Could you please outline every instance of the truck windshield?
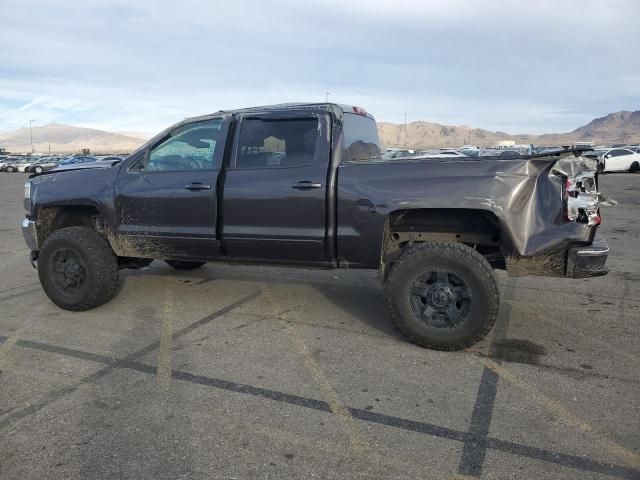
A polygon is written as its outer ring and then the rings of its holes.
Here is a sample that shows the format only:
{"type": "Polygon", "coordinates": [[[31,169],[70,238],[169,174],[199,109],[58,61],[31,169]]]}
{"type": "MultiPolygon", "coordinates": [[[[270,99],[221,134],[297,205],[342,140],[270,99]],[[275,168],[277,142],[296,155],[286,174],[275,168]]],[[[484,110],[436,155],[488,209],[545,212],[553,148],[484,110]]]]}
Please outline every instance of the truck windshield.
{"type": "Polygon", "coordinates": [[[365,161],[380,160],[381,154],[380,144],[377,126],[374,119],[366,116],[349,113],[344,113],[343,122],[343,130],[345,154],[345,160],[361,162],[365,161]]]}

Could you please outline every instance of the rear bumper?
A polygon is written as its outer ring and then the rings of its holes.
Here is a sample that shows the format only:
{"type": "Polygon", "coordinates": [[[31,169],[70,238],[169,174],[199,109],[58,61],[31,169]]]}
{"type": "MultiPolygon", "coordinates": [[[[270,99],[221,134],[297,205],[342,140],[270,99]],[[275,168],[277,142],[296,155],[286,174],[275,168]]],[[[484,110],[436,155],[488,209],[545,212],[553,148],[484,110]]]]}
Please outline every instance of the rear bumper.
{"type": "Polygon", "coordinates": [[[591,244],[587,245],[572,245],[557,249],[551,249],[539,252],[531,256],[506,256],[506,267],[510,276],[525,276],[529,275],[574,278],[583,278],[606,275],[610,270],[605,266],[609,251],[609,246],[603,238],[596,234],[591,244]]]}
{"type": "Polygon", "coordinates": [[[582,278],[606,275],[610,270],[605,266],[609,251],[609,247],[606,241],[601,236],[597,235],[591,245],[587,246],[572,247],[568,252],[567,259],[567,264],[565,276],[571,278],[582,278]]]}

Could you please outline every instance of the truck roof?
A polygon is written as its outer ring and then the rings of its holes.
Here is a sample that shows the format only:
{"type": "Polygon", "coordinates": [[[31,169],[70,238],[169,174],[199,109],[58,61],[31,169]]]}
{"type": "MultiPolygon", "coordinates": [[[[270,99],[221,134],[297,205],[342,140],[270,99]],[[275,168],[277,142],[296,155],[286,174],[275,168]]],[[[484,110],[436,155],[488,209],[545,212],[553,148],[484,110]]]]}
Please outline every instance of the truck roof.
{"type": "Polygon", "coordinates": [[[373,119],[373,116],[360,107],[350,105],[327,102],[313,103],[302,103],[292,102],[286,103],[269,105],[226,110],[222,110],[209,114],[185,119],[185,120],[192,121],[200,119],[205,119],[216,115],[227,114],[231,115],[249,113],[265,113],[281,111],[298,110],[321,111],[326,111],[335,115],[336,117],[341,118],[344,113],[355,113],[373,119]]]}
{"type": "Polygon", "coordinates": [[[373,116],[360,107],[343,104],[332,103],[328,102],[312,103],[295,103],[295,102],[236,109],[230,110],[220,110],[216,112],[208,114],[186,118],[168,127],[151,138],[146,142],[131,153],[133,155],[140,151],[145,149],[149,145],[158,141],[167,135],[171,130],[193,122],[204,121],[223,115],[232,115],[248,113],[260,114],[261,113],[294,111],[307,110],[310,112],[328,112],[341,121],[345,112],[357,114],[375,120],[373,116]]]}

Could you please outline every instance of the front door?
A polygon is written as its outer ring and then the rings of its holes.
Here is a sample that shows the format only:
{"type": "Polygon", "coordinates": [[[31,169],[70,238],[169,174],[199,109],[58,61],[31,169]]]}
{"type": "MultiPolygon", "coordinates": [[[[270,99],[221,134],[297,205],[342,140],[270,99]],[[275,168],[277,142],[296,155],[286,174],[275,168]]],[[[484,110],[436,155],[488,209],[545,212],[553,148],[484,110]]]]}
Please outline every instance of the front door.
{"type": "Polygon", "coordinates": [[[326,221],[326,185],[329,160],[329,117],[325,115],[290,114],[283,115],[246,116],[240,120],[236,135],[232,157],[225,175],[223,197],[223,229],[222,238],[226,255],[233,258],[316,265],[327,262],[326,221]]]}
{"type": "Polygon", "coordinates": [[[117,242],[122,252],[128,256],[177,259],[213,259],[219,256],[216,234],[217,201],[216,187],[227,130],[226,122],[221,117],[203,121],[188,123],[175,129],[148,150],[144,156],[123,167],[118,176],[116,188],[116,208],[117,242]]]}

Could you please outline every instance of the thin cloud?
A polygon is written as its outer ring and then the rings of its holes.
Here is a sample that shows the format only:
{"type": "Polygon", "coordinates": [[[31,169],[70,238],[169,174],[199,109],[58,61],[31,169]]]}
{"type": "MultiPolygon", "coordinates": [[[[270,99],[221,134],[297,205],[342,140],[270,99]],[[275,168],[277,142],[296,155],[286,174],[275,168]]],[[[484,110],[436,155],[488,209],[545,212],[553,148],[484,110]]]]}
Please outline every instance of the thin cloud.
{"type": "Polygon", "coordinates": [[[640,11],[640,3],[634,0],[602,1],[574,0],[523,1],[515,2],[461,0],[441,1],[379,0],[289,0],[230,2],[195,1],[139,3],[119,0],[76,2],[61,0],[57,2],[5,0],[0,42],[7,47],[0,52],[0,130],[16,129],[32,118],[39,123],[71,123],[115,130],[155,131],[185,117],[227,108],[291,101],[321,101],[329,90],[331,100],[362,105],[383,121],[425,120],[509,131],[535,133],[568,131],[610,111],[640,108],[640,64],[635,60],[640,34],[636,24],[640,11]]]}

